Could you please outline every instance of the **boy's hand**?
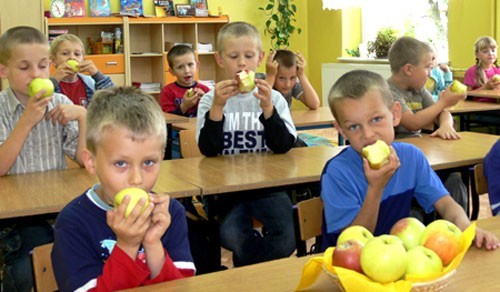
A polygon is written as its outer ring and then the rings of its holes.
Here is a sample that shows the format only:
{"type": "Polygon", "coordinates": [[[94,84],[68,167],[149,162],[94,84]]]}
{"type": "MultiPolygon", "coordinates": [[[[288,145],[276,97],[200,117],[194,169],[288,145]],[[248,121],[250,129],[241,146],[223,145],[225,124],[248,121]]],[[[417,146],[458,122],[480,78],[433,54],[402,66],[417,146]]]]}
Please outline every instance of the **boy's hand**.
{"type": "Polygon", "coordinates": [[[439,101],[437,102],[443,102],[445,106],[445,108],[450,107],[456,105],[459,101],[464,100],[466,99],[467,95],[466,93],[456,93],[452,92],[450,88],[452,86],[450,85],[444,90],[439,94],[439,101]]]}
{"type": "Polygon", "coordinates": [[[76,74],[72,67],[65,62],[56,67],[54,74],[53,73],[52,78],[56,79],[59,82],[64,79],[68,77],[74,76],[76,74]]]}
{"type": "Polygon", "coordinates": [[[48,104],[52,100],[53,96],[42,98],[42,97],[46,90],[39,91],[35,96],[29,98],[24,111],[22,117],[27,123],[29,125],[33,126],[40,122],[46,113],[48,104]]]}
{"type": "Polygon", "coordinates": [[[279,63],[275,60],[274,59],[276,53],[277,52],[272,50],[270,51],[269,52],[266,61],[266,75],[270,75],[269,76],[274,78],[277,74],[278,73],[279,63]]]}
{"type": "Polygon", "coordinates": [[[55,126],[58,121],[61,125],[65,125],[69,122],[75,120],[81,120],[85,119],[86,113],[86,109],[82,106],[75,105],[69,104],[59,104],[49,112],[50,113],[46,116],[46,120],[52,119],[52,122],[55,126]]]}
{"type": "Polygon", "coordinates": [[[454,126],[446,125],[442,125],[435,131],[431,134],[429,135],[432,137],[439,137],[445,140],[456,140],[461,138],[460,134],[456,132],[456,130],[452,127],[454,126]]]}
{"type": "Polygon", "coordinates": [[[170,200],[170,196],[166,194],[159,195],[157,194],[150,194],[150,201],[154,203],[154,208],[152,214],[151,223],[144,237],[143,244],[145,247],[156,242],[160,241],[162,236],[163,236],[169,227],[171,223],[171,217],[169,211],[170,200]]]}
{"type": "Polygon", "coordinates": [[[400,166],[400,161],[398,156],[393,147],[389,145],[390,149],[389,162],[380,168],[376,170],[371,168],[367,159],[361,156],[363,160],[363,167],[365,175],[369,185],[376,189],[383,190],[392,176],[395,172],[400,166]]]}
{"type": "Polygon", "coordinates": [[[96,74],[99,70],[98,69],[92,60],[85,60],[80,63],[79,64],[79,72],[86,72],[90,74],[91,76],[96,74]]]}
{"type": "Polygon", "coordinates": [[[254,95],[260,102],[260,106],[263,110],[264,118],[267,119],[271,117],[274,109],[271,98],[271,93],[272,89],[270,85],[264,80],[259,79],[255,79],[255,82],[258,89],[258,91],[254,93],[254,95]]]}
{"type": "Polygon", "coordinates": [[[214,93],[214,98],[213,105],[215,105],[220,107],[224,107],[228,99],[233,96],[239,93],[238,88],[238,81],[235,79],[229,79],[231,80],[226,80],[218,82],[215,86],[214,93]]]}
{"type": "Polygon", "coordinates": [[[203,90],[202,90],[198,88],[193,88],[194,92],[195,93],[191,96],[189,96],[189,90],[185,90],[187,91],[185,92],[181,103],[181,109],[184,112],[191,108],[195,106],[200,98],[204,93],[203,90]]]}
{"type": "Polygon", "coordinates": [[[484,230],[478,227],[476,227],[476,235],[474,240],[477,248],[481,248],[483,247],[487,250],[494,250],[500,247],[500,241],[496,236],[496,235],[490,232],[484,230]]]}
{"type": "Polygon", "coordinates": [[[107,211],[106,217],[108,226],[110,227],[117,237],[117,245],[133,259],[135,259],[138,250],[151,223],[151,214],[154,208],[154,204],[150,202],[145,210],[141,213],[142,208],[146,203],[146,198],[141,198],[130,214],[125,218],[125,212],[130,200],[130,196],[127,195],[119,206],[111,210],[107,211]]]}
{"type": "Polygon", "coordinates": [[[306,63],[305,59],[301,53],[297,51],[296,53],[297,59],[297,74],[300,79],[303,75],[304,77],[305,71],[306,63]]]}

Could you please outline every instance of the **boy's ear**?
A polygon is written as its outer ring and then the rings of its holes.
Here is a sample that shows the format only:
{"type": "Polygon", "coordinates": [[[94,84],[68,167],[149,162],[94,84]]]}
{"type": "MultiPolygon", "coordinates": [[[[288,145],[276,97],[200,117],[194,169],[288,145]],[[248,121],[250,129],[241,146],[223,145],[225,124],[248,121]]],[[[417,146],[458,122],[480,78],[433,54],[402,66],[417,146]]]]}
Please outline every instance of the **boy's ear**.
{"type": "Polygon", "coordinates": [[[338,132],[338,133],[342,135],[343,139],[346,141],[348,141],[348,138],[344,135],[343,130],[340,125],[337,121],[333,121],[333,124],[335,128],[338,132]]]}
{"type": "Polygon", "coordinates": [[[261,51],[259,56],[258,65],[256,66],[260,66],[265,57],[265,52],[263,51],[261,51]]]}
{"type": "Polygon", "coordinates": [[[95,168],[96,170],[93,154],[86,148],[82,150],[82,160],[86,169],[90,174],[95,175],[96,173],[95,168]]]}
{"type": "Polygon", "coordinates": [[[396,101],[395,101],[392,106],[393,124],[394,127],[398,126],[401,120],[402,114],[402,110],[400,102],[396,101]]]}
{"type": "Polygon", "coordinates": [[[223,67],[222,57],[220,55],[219,51],[216,51],[214,55],[215,57],[215,59],[217,63],[219,66],[219,67],[223,68],[224,66],[223,67]]]}
{"type": "Polygon", "coordinates": [[[0,64],[0,78],[5,78],[6,80],[8,73],[8,69],[6,65],[2,64],[0,64]]]}
{"type": "Polygon", "coordinates": [[[403,66],[402,70],[406,77],[407,76],[411,76],[412,74],[413,69],[413,65],[409,63],[407,63],[403,66]]]}

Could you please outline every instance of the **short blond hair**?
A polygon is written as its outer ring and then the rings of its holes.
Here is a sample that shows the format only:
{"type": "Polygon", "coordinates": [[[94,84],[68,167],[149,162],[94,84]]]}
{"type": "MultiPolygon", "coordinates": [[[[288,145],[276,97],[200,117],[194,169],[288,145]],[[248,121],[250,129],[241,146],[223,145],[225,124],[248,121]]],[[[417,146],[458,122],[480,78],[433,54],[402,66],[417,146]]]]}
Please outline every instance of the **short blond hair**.
{"type": "Polygon", "coordinates": [[[17,45],[22,44],[38,44],[47,45],[48,49],[48,41],[46,37],[38,30],[32,27],[26,26],[18,26],[10,29],[3,33],[0,37],[0,64],[7,65],[12,55],[13,48],[17,45]]]}
{"type": "Polygon", "coordinates": [[[82,54],[85,55],[85,47],[81,39],[77,36],[73,34],[66,33],[58,36],[52,41],[50,49],[50,53],[52,57],[55,57],[62,42],[67,41],[74,43],[76,43],[80,45],[82,49],[82,54]]]}
{"type": "Polygon", "coordinates": [[[162,148],[165,149],[166,137],[166,128],[165,119],[161,108],[155,98],[134,87],[115,87],[117,88],[105,89],[96,91],[88,107],[86,123],[87,123],[86,140],[87,149],[95,155],[97,146],[101,140],[103,135],[107,130],[119,128],[124,128],[130,131],[134,139],[142,139],[148,136],[157,136],[164,144],[162,148]]]}
{"type": "Polygon", "coordinates": [[[252,38],[256,44],[260,53],[262,50],[262,43],[260,34],[256,27],[246,22],[240,22],[231,22],[224,25],[220,30],[217,36],[217,51],[222,52],[225,48],[225,41],[230,38],[236,38],[240,37],[245,36],[252,38]]]}
{"type": "Polygon", "coordinates": [[[394,102],[392,94],[386,81],[380,74],[371,71],[363,70],[354,70],[344,74],[335,82],[330,91],[328,97],[329,106],[336,120],[338,121],[338,112],[339,102],[348,99],[358,100],[364,97],[364,96],[368,91],[375,90],[379,91],[386,106],[390,109],[394,102]]]}

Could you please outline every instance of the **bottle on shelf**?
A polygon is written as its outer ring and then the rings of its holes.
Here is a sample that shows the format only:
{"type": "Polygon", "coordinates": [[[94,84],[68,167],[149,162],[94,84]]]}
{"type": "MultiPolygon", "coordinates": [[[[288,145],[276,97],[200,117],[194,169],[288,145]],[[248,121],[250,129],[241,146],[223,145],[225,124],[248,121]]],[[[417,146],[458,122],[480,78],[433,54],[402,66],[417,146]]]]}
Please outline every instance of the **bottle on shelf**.
{"type": "Polygon", "coordinates": [[[122,54],[123,52],[122,35],[121,29],[118,26],[115,30],[115,45],[114,50],[116,54],[122,54]]]}

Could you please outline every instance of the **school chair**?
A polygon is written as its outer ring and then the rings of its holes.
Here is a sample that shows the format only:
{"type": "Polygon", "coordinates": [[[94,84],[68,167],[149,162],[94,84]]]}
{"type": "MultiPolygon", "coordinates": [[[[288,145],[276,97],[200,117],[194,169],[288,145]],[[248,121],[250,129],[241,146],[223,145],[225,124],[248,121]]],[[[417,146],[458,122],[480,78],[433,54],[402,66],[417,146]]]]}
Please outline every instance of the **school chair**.
{"type": "Polygon", "coordinates": [[[202,155],[196,142],[196,130],[192,129],[185,129],[187,130],[183,130],[179,131],[180,149],[182,158],[197,157],[202,156],[202,155]]]}
{"type": "Polygon", "coordinates": [[[310,254],[319,253],[320,251],[319,245],[321,241],[323,214],[323,204],[320,197],[313,197],[313,198],[301,201],[296,204],[296,236],[297,256],[302,256],[310,254]],[[307,252],[306,241],[312,238],[315,238],[315,242],[307,252]]]}
{"type": "Polygon", "coordinates": [[[471,182],[471,194],[472,208],[470,218],[472,220],[477,220],[479,212],[480,206],[479,200],[479,196],[488,193],[488,189],[486,177],[484,175],[483,169],[483,165],[484,164],[480,163],[475,165],[472,169],[471,182]]]}
{"type": "Polygon", "coordinates": [[[44,244],[45,245],[38,246],[33,249],[32,258],[33,269],[35,286],[35,291],[44,292],[48,291],[52,292],[54,291],[58,291],[58,286],[54,276],[53,271],[51,259],[51,251],[54,243],[44,244]]]}

